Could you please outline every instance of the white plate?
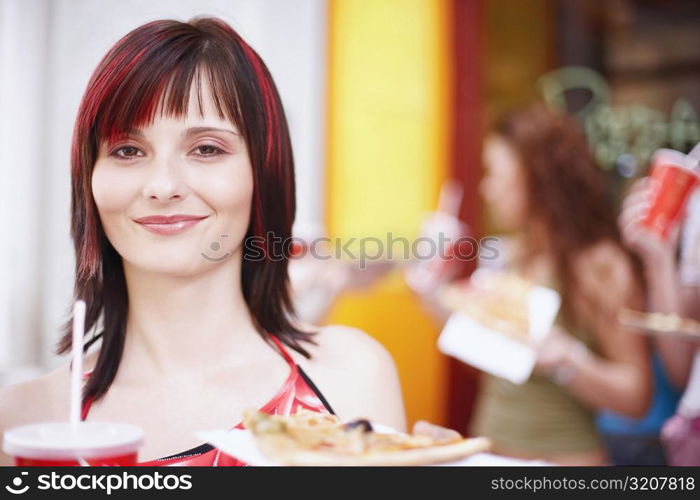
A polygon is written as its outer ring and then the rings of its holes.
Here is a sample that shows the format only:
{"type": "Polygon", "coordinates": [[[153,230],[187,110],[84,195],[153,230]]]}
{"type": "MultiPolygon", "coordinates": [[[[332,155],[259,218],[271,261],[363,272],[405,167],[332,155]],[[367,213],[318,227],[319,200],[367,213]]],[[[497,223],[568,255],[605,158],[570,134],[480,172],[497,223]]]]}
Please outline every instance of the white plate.
{"type": "MultiPolygon", "coordinates": [[[[476,321],[464,313],[453,313],[445,324],[438,340],[438,348],[442,352],[474,367],[517,384],[522,384],[530,377],[536,361],[536,353],[533,346],[513,339],[476,321]]],[[[560,296],[555,290],[534,285],[528,297],[529,336],[534,343],[545,337],[550,330],[558,313],[561,301],[560,296]]]]}

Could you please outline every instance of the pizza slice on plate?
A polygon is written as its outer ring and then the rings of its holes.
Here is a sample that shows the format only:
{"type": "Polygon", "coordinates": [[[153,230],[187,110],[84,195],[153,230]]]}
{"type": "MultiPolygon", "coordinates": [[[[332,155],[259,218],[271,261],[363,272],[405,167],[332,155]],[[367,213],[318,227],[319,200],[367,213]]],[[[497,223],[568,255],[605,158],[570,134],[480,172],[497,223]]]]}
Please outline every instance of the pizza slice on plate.
{"type": "Polygon", "coordinates": [[[437,438],[422,434],[408,434],[396,432],[379,432],[368,420],[359,420],[343,423],[335,416],[300,409],[296,414],[289,416],[270,415],[255,411],[247,412],[244,421],[245,426],[254,436],[259,449],[270,459],[281,464],[303,466],[314,465],[337,466],[351,465],[362,466],[407,466],[435,464],[457,460],[489,449],[490,443],[487,438],[437,438]]]}
{"type": "Polygon", "coordinates": [[[529,342],[529,295],[533,285],[529,282],[514,272],[496,272],[481,270],[465,283],[454,284],[445,286],[438,297],[440,301],[449,311],[464,313],[482,325],[516,340],[523,342],[529,342]]]}

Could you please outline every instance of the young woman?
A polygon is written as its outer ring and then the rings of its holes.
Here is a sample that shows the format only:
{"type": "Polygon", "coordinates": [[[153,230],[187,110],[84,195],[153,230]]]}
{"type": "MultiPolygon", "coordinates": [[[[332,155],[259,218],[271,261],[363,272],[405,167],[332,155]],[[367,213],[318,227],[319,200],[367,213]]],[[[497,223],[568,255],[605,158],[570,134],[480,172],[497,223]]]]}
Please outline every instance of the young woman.
{"type": "MultiPolygon", "coordinates": [[[[599,465],[608,461],[595,425],[594,412],[599,408],[630,416],[643,415],[650,399],[650,380],[646,347],[641,337],[619,328],[616,315],[623,306],[640,308],[641,294],[633,263],[621,245],[614,213],[606,197],[604,176],[592,159],[585,137],[572,120],[536,105],[504,117],[485,140],[483,152],[484,173],[479,189],[491,218],[507,237],[500,237],[499,262],[483,262],[491,267],[516,271],[532,282],[557,289],[562,297],[562,307],[552,332],[538,345],[538,358],[533,375],[521,386],[484,373],[472,425],[472,433],[492,438],[495,453],[530,459],[543,459],[562,464],[599,465]]],[[[425,307],[443,320],[448,314],[432,294],[421,297],[425,307]]]]}
{"type": "Polygon", "coordinates": [[[474,431],[494,438],[498,451],[516,456],[544,458],[558,463],[590,465],[606,463],[606,458],[594,423],[594,410],[607,409],[623,415],[642,416],[650,399],[649,361],[644,339],[617,326],[617,314],[622,307],[640,307],[641,291],[631,259],[621,245],[614,212],[607,200],[604,176],[592,159],[585,137],[571,118],[553,113],[538,105],[505,117],[486,140],[484,148],[485,173],[480,187],[483,198],[499,226],[513,235],[507,265],[537,283],[558,289],[562,296],[562,308],[553,330],[540,346],[535,373],[525,384],[518,386],[494,377],[485,377],[475,417],[474,431]]]}
{"type": "MultiPolygon", "coordinates": [[[[83,419],[130,422],[144,428],[147,437],[139,455],[145,465],[238,465],[237,461],[196,440],[195,430],[235,427],[246,408],[255,407],[271,413],[288,414],[301,407],[321,412],[335,412],[343,419],[365,417],[403,430],[406,424],[397,373],[390,355],[368,335],[348,327],[334,326],[316,329],[294,320],[288,289],[286,247],[281,254],[269,244],[270,236],[289,239],[295,211],[294,170],[290,140],[284,113],[275,85],[263,61],[226,23],[214,18],[197,18],[187,23],[168,20],[153,21],[136,29],[117,42],[100,63],[89,82],[77,116],[72,151],[72,236],[76,252],[75,297],[87,301],[86,332],[98,331],[84,349],[99,337],[99,350],[86,354],[83,419]]],[[[0,431],[23,423],[66,419],[69,414],[69,369],[67,365],[37,379],[3,389],[0,393],[0,431]]],[[[71,347],[69,320],[56,352],[65,354],[71,347]]],[[[9,464],[9,457],[0,455],[0,462],[9,464]]]]}
{"type": "MultiPolygon", "coordinates": [[[[700,299],[700,192],[692,196],[686,208],[687,217],[682,225],[683,230],[681,239],[681,227],[674,228],[667,239],[660,239],[644,225],[643,221],[649,209],[648,201],[651,197],[651,191],[655,189],[652,178],[645,177],[635,182],[623,204],[623,209],[619,219],[621,233],[628,247],[638,254],[642,262],[646,281],[648,285],[647,311],[693,317],[700,317],[698,306],[700,299]],[[681,263],[677,262],[678,252],[682,258],[681,263]]],[[[682,389],[687,383],[693,361],[694,349],[692,344],[684,341],[655,339],[655,343],[659,350],[666,369],[676,387],[682,389]]]]}
{"type": "MultiPolygon", "coordinates": [[[[624,202],[619,224],[624,240],[641,258],[648,287],[647,310],[700,320],[700,190],[691,196],[686,208],[686,216],[681,227],[672,230],[669,238],[664,240],[658,238],[643,222],[649,210],[649,200],[655,187],[652,178],[645,177],[636,182],[624,202]],[[680,263],[676,258],[680,252],[680,263]]],[[[669,465],[700,466],[700,348],[694,343],[679,339],[659,338],[653,341],[673,383],[684,392],[675,413],[663,426],[662,436],[669,465]]]]}

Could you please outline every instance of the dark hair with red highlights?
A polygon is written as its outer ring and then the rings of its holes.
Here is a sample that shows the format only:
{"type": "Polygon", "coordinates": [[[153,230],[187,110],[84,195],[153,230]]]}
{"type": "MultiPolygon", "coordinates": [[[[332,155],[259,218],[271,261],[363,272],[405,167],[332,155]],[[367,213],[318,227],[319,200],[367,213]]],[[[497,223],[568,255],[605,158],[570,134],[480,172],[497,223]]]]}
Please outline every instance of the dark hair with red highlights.
{"type": "MultiPolygon", "coordinates": [[[[563,312],[573,319],[579,319],[578,308],[574,307],[574,298],[583,299],[590,307],[597,308],[588,297],[581,297],[577,277],[572,262],[583,251],[600,242],[613,243],[629,260],[639,287],[644,287],[639,260],[623,246],[617,224],[616,213],[605,173],[595,162],[586,137],[580,125],[570,116],[548,110],[544,105],[537,103],[505,115],[494,126],[493,131],[513,148],[525,173],[528,205],[528,217],[541,223],[545,228],[548,246],[555,262],[555,269],[560,280],[562,289],[563,312]]],[[[531,241],[533,249],[540,242],[531,241]]]]}
{"type": "MultiPolygon", "coordinates": [[[[186,23],[173,20],[153,21],[131,31],[113,46],[98,65],[89,82],[81,103],[74,130],[71,160],[72,190],[72,221],[71,230],[76,256],[74,299],[84,299],[87,304],[85,331],[91,331],[102,315],[102,332],[85,345],[85,350],[100,336],[102,343],[95,369],[84,389],[83,398],[96,400],[105,395],[116,375],[123,352],[129,303],[121,258],[105,235],[91,190],[91,179],[100,144],[151,122],[158,108],[170,116],[184,116],[187,112],[191,86],[195,84],[201,113],[201,78],[207,78],[219,117],[228,119],[238,127],[246,143],[253,171],[254,186],[251,215],[246,238],[255,237],[265,259],[243,259],[241,274],[242,291],[257,329],[266,341],[270,333],[306,357],[310,357],[301,342],[313,342],[311,333],[300,330],[293,322],[294,312],[289,292],[287,259],[271,258],[267,234],[287,240],[290,236],[295,213],[295,188],[292,150],[285,114],[273,80],[261,58],[228,24],[216,18],[195,18],[186,23]]],[[[72,317],[65,324],[56,351],[60,355],[71,349],[72,317]]]]}

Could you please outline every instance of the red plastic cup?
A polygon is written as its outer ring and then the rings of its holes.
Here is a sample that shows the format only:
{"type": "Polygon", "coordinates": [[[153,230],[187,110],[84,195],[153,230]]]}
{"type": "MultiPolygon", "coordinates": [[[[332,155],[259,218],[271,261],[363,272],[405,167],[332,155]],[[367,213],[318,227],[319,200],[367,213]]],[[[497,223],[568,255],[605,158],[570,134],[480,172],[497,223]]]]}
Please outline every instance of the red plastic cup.
{"type": "Polygon", "coordinates": [[[15,466],[133,466],[137,464],[138,449],[143,442],[143,432],[141,428],[127,423],[92,422],[81,422],[74,428],[67,422],[38,423],[12,428],[4,432],[3,451],[14,458],[15,466]]]}
{"type": "Polygon", "coordinates": [[[700,174],[693,168],[697,166],[697,161],[677,151],[666,149],[660,149],[653,156],[650,177],[655,181],[656,187],[652,192],[649,211],[643,223],[662,240],[667,239],[670,232],[680,221],[686,204],[691,194],[700,183],[700,174]]]}

